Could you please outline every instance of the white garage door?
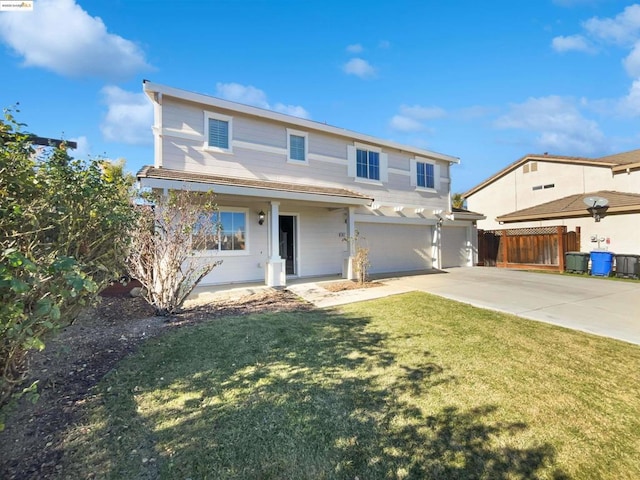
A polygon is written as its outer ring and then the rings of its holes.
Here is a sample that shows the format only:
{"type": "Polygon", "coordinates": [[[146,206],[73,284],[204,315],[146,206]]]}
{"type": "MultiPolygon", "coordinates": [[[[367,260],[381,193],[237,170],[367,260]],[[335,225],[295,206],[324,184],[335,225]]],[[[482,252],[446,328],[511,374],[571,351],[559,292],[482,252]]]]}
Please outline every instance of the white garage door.
{"type": "Polygon", "coordinates": [[[431,227],[422,226],[368,223],[356,223],[356,229],[359,233],[359,241],[361,245],[369,249],[370,273],[380,273],[419,270],[431,268],[432,264],[431,255],[431,227]]]}
{"type": "Polygon", "coordinates": [[[442,240],[441,244],[442,250],[442,267],[447,268],[452,267],[467,266],[468,257],[467,240],[467,229],[464,227],[446,227],[442,229],[442,240]]]}

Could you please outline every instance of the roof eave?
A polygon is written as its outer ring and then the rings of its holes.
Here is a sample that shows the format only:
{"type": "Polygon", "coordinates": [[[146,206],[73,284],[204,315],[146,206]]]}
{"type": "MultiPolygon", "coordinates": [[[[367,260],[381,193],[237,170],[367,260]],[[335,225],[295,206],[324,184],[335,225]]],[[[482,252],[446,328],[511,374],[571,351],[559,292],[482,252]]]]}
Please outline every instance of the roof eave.
{"type": "MultiPolygon", "coordinates": [[[[496,217],[496,221],[506,223],[530,221],[553,220],[563,218],[567,218],[590,217],[592,214],[587,211],[582,209],[577,211],[573,211],[550,213],[526,215],[496,217]]],[[[627,213],[640,212],[640,205],[628,205],[626,206],[610,207],[606,209],[606,214],[627,213]]]]}

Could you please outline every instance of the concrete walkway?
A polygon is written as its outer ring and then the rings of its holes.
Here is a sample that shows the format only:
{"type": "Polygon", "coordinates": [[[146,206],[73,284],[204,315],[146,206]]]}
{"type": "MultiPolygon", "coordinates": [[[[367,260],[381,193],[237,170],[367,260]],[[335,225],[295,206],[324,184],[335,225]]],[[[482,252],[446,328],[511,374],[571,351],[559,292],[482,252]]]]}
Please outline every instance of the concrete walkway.
{"type": "MultiPolygon", "coordinates": [[[[616,339],[640,345],[640,282],[627,282],[591,277],[578,277],[483,267],[449,269],[439,272],[433,271],[410,275],[404,274],[377,276],[377,280],[383,282],[383,286],[364,289],[330,292],[321,287],[323,283],[340,281],[340,277],[324,277],[313,279],[298,279],[291,282],[286,288],[320,308],[326,308],[413,291],[422,291],[480,307],[513,314],[526,318],[545,322],[616,339]]],[[[192,293],[192,298],[205,299],[233,298],[270,289],[261,284],[226,287],[200,287],[192,293]]]]}

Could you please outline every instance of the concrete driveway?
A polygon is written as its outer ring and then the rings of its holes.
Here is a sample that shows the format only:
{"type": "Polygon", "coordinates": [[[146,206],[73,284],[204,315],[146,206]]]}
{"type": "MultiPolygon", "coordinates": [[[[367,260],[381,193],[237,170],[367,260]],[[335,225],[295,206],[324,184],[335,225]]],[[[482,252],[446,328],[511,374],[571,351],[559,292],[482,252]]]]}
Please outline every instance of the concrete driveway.
{"type": "Polygon", "coordinates": [[[383,282],[399,289],[420,290],[476,306],[514,314],[524,317],[633,343],[640,344],[640,282],[613,281],[601,278],[568,276],[484,267],[446,269],[443,273],[387,278],[383,282]]]}

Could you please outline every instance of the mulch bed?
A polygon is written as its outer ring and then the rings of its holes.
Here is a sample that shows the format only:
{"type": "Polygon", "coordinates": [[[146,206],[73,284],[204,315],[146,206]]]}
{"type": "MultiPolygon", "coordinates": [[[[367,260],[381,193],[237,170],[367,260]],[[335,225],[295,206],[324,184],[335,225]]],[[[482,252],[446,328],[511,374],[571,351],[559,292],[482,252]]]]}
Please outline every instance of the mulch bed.
{"type": "Polygon", "coordinates": [[[322,288],[323,288],[331,292],[337,292],[349,290],[378,287],[383,285],[382,283],[369,281],[363,283],[359,283],[355,281],[347,280],[323,284],[321,284],[322,288]]]}
{"type": "Polygon", "coordinates": [[[5,480],[22,479],[52,479],[61,477],[65,432],[82,418],[84,404],[91,394],[91,390],[120,360],[134,352],[146,340],[174,329],[224,317],[266,312],[303,310],[314,308],[289,291],[281,290],[252,294],[237,300],[198,305],[174,317],[155,317],[153,309],[142,298],[117,297],[103,298],[99,305],[82,313],[76,321],[48,342],[45,350],[29,355],[30,376],[24,384],[29,385],[37,379],[40,398],[35,405],[22,400],[7,419],[5,431],[0,432],[0,478],[5,480]]]}

